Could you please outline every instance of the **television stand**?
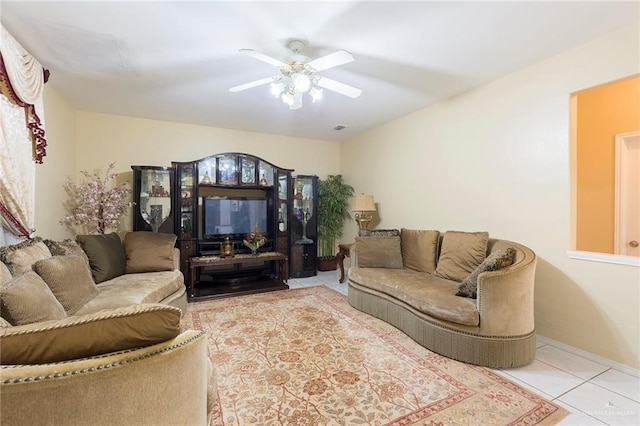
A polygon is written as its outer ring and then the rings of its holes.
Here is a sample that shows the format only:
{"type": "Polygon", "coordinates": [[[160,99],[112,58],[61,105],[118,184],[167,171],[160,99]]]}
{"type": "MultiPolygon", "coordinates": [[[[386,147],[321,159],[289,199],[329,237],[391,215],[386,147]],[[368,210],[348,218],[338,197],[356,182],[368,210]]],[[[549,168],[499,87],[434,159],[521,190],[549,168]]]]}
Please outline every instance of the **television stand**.
{"type": "Polygon", "coordinates": [[[188,294],[189,300],[197,300],[256,293],[277,290],[289,289],[287,283],[289,274],[288,267],[288,257],[278,252],[263,252],[256,255],[248,254],[239,254],[232,257],[208,256],[191,257],[188,262],[189,266],[189,279],[188,294]],[[201,286],[196,286],[196,269],[206,267],[256,263],[261,261],[274,263],[274,275],[268,279],[243,282],[215,283],[215,273],[211,275],[214,281],[201,286]]]}

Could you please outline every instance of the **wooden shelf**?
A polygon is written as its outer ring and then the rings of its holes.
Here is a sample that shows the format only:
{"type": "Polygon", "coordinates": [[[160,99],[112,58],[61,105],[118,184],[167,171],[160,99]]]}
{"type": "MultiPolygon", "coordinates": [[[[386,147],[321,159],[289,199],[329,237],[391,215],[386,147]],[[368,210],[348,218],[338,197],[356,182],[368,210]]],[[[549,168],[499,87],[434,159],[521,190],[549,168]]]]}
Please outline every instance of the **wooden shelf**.
{"type": "Polygon", "coordinates": [[[190,301],[211,299],[250,294],[272,291],[283,290],[289,289],[288,285],[277,279],[271,279],[267,280],[262,280],[225,284],[209,284],[205,286],[196,286],[193,296],[189,296],[190,301]]]}
{"type": "Polygon", "coordinates": [[[286,283],[289,277],[288,259],[286,255],[276,252],[264,252],[257,255],[245,254],[240,254],[233,257],[205,256],[192,257],[188,260],[189,268],[189,283],[188,294],[190,301],[202,298],[222,297],[227,296],[285,289],[289,288],[286,283]],[[200,282],[196,283],[197,269],[215,266],[249,265],[261,262],[272,262],[274,266],[274,276],[267,278],[244,281],[238,280],[227,282],[216,282],[213,274],[211,282],[200,282]]]}

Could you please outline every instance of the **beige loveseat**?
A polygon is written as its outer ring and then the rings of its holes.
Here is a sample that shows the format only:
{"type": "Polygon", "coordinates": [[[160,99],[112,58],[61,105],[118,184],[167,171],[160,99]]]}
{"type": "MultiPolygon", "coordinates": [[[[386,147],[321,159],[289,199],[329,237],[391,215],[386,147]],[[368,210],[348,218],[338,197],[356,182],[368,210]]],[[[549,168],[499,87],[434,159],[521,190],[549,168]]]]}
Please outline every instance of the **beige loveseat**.
{"type": "Polygon", "coordinates": [[[78,237],[78,241],[56,242],[35,238],[14,246],[0,248],[0,419],[1,425],[83,425],[124,424],[147,425],[207,424],[215,387],[215,374],[208,357],[207,340],[203,332],[180,329],[180,319],[187,305],[184,278],[178,268],[179,253],[173,247],[175,236],[146,233],[128,233],[122,245],[117,235],[78,237]],[[112,256],[114,246],[117,259],[112,256]],[[116,263],[118,271],[111,270],[116,263]]]}
{"type": "Polygon", "coordinates": [[[535,359],[534,293],[535,253],[527,247],[510,241],[489,238],[485,232],[472,233],[448,231],[442,235],[438,231],[401,229],[381,231],[377,234],[357,238],[352,257],[352,266],[349,271],[348,301],[355,308],[377,317],[397,327],[426,348],[448,357],[465,362],[489,367],[506,368],[526,365],[535,359]]]}

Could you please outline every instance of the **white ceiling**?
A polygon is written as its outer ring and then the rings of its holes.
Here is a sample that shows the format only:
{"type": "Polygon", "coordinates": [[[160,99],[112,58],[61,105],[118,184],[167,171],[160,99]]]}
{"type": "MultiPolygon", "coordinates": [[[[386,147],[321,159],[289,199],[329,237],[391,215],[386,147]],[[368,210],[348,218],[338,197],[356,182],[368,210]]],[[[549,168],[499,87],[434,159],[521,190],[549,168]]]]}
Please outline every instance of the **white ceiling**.
{"type": "Polygon", "coordinates": [[[38,2],[1,0],[0,7],[1,20],[6,29],[51,72],[50,83],[78,109],[129,116],[335,141],[345,140],[371,128],[483,84],[511,72],[626,26],[639,25],[639,2],[548,1],[468,2],[441,1],[385,2],[336,1],[256,2],[236,1],[38,2]],[[293,111],[270,94],[268,85],[231,94],[230,87],[277,74],[277,69],[237,51],[248,47],[285,61],[290,52],[285,45],[294,37],[308,42],[305,54],[312,59],[344,48],[355,56],[355,62],[322,72],[324,76],[363,89],[361,97],[353,99],[326,91],[321,102],[313,104],[306,100],[302,109],[293,111]],[[349,126],[343,131],[332,130],[338,123],[349,126]]]}

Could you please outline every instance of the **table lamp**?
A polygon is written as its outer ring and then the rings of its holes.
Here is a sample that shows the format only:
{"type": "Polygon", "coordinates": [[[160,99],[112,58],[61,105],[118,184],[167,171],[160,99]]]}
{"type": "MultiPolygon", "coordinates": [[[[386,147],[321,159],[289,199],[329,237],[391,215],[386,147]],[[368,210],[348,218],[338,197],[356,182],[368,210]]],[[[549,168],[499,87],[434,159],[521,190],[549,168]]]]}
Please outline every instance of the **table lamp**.
{"type": "Polygon", "coordinates": [[[360,233],[363,230],[367,230],[372,219],[372,215],[367,212],[375,212],[376,210],[373,195],[367,195],[363,194],[354,196],[353,200],[352,211],[356,211],[355,219],[358,224],[360,233]]]}

